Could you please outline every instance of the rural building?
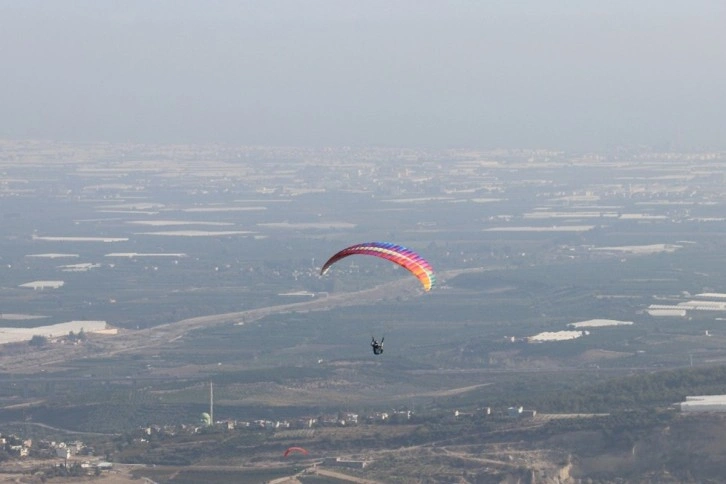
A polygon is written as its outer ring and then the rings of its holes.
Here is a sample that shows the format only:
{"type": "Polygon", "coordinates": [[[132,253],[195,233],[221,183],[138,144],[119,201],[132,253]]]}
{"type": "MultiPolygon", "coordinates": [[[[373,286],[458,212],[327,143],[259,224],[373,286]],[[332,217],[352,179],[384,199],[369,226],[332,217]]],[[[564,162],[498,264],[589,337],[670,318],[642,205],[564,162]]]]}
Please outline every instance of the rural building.
{"type": "Polygon", "coordinates": [[[56,456],[63,459],[70,459],[72,455],[71,451],[72,450],[64,445],[63,445],[61,446],[56,447],[56,456]]]}
{"type": "Polygon", "coordinates": [[[536,416],[536,410],[526,410],[521,406],[515,406],[507,408],[507,416],[515,418],[532,418],[536,416]]]}
{"type": "Polygon", "coordinates": [[[701,396],[687,396],[685,401],[679,404],[681,411],[685,413],[710,412],[726,412],[726,395],[703,395],[701,396]]]}
{"type": "Polygon", "coordinates": [[[342,458],[339,457],[335,458],[324,458],[323,465],[331,467],[342,467],[354,469],[363,469],[372,463],[372,461],[366,460],[340,459],[342,458]]]}
{"type": "Polygon", "coordinates": [[[12,455],[19,457],[24,457],[28,456],[29,452],[28,448],[22,445],[12,445],[8,446],[8,452],[12,455]]]}
{"type": "Polygon", "coordinates": [[[646,311],[650,316],[663,317],[684,317],[688,314],[686,309],[679,308],[675,306],[651,305],[646,311]]]}
{"type": "Polygon", "coordinates": [[[408,420],[410,420],[413,414],[413,411],[409,410],[401,410],[399,411],[394,411],[393,415],[398,418],[408,420]]]}
{"type": "Polygon", "coordinates": [[[17,287],[26,288],[31,288],[34,290],[42,290],[47,288],[56,289],[61,287],[64,285],[64,281],[60,280],[39,280],[21,284],[17,287]]]}

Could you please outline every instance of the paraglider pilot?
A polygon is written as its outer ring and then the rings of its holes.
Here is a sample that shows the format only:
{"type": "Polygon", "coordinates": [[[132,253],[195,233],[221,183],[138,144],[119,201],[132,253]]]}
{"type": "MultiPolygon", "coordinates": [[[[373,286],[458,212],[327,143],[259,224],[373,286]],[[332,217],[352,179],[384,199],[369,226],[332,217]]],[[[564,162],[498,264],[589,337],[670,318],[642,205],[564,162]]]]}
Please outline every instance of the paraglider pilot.
{"type": "Polygon", "coordinates": [[[375,355],[379,355],[383,353],[383,345],[384,337],[382,338],[380,343],[374,338],[376,337],[372,337],[372,339],[371,346],[375,355]]]}

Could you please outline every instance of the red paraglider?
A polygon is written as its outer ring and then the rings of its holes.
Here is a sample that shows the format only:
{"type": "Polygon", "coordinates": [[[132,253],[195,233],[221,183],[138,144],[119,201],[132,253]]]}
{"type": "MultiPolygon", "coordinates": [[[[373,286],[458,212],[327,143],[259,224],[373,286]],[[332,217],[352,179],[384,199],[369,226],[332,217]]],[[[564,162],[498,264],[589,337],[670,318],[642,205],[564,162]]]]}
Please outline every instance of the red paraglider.
{"type": "Polygon", "coordinates": [[[333,264],[346,257],[353,255],[371,255],[391,261],[405,268],[418,278],[422,285],[425,291],[429,291],[435,283],[435,276],[432,267],[429,262],[413,251],[402,246],[396,244],[385,242],[370,242],[354,245],[346,248],[333,255],[323,266],[321,270],[321,275],[325,274],[333,264]]]}
{"type": "Polygon", "coordinates": [[[290,447],[284,452],[283,457],[287,457],[289,454],[294,453],[299,453],[304,455],[308,455],[308,451],[305,449],[301,447],[290,447]]]}

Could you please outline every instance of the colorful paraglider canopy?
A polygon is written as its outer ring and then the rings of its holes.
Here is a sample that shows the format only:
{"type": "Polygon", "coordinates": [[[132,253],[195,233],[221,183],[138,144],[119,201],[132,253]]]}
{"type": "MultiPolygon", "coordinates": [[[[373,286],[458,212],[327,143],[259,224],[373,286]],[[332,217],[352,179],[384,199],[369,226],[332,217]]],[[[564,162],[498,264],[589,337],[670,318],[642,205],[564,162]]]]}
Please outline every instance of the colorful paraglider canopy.
{"type": "Polygon", "coordinates": [[[290,448],[286,449],[283,455],[285,457],[292,453],[299,453],[304,455],[308,455],[308,451],[305,449],[301,447],[288,447],[290,448]]]}
{"type": "Polygon", "coordinates": [[[332,265],[343,258],[354,255],[369,255],[385,259],[395,263],[403,267],[416,276],[423,286],[425,291],[429,291],[435,282],[435,277],[432,266],[417,253],[403,246],[387,242],[369,242],[367,243],[357,244],[343,249],[332,256],[323,266],[321,270],[321,275],[325,274],[332,265]]]}

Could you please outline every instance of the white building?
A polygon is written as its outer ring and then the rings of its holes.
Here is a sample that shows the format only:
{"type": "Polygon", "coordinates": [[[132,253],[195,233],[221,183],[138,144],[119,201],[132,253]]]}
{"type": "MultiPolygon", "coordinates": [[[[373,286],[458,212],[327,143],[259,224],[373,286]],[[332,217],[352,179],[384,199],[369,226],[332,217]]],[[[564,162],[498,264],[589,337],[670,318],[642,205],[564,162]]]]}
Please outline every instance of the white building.
{"type": "Polygon", "coordinates": [[[60,280],[39,280],[21,284],[17,287],[26,288],[31,288],[34,290],[42,289],[41,290],[49,288],[52,289],[56,289],[61,287],[64,285],[64,281],[60,280]]]}
{"type": "Polygon", "coordinates": [[[650,316],[663,317],[683,317],[687,316],[687,309],[678,308],[677,306],[666,306],[658,307],[655,305],[651,305],[646,311],[650,316]]]}
{"type": "Polygon", "coordinates": [[[726,395],[703,395],[701,396],[687,396],[685,401],[680,403],[680,410],[686,413],[709,412],[726,412],[726,395]]]}

